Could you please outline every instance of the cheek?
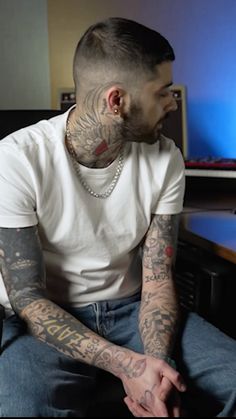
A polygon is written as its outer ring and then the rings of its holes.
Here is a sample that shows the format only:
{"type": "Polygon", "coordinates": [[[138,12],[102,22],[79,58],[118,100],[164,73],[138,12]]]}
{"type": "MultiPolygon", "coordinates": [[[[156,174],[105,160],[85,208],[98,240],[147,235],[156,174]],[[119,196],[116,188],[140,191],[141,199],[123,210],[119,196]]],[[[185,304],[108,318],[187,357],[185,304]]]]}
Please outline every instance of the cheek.
{"type": "Polygon", "coordinates": [[[149,112],[148,119],[150,126],[152,126],[156,124],[163,116],[163,111],[159,104],[157,104],[151,108],[149,112]]]}

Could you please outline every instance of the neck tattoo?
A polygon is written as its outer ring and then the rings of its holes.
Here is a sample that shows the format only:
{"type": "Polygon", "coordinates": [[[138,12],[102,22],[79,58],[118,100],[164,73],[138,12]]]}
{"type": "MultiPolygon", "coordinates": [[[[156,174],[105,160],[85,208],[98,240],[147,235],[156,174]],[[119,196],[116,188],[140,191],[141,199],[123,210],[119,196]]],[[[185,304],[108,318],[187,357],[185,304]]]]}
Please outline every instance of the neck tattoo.
{"type": "Polygon", "coordinates": [[[87,192],[92,196],[96,198],[103,199],[105,199],[109,197],[113,191],[118,181],[122,171],[124,164],[124,148],[122,147],[119,157],[116,170],[112,180],[110,184],[106,190],[104,192],[100,193],[94,191],[89,185],[84,178],[81,172],[79,163],[78,162],[76,153],[72,143],[71,135],[69,125],[69,119],[68,117],[66,124],[66,136],[68,149],[70,154],[73,166],[77,174],[81,184],[86,191],[87,192]]]}

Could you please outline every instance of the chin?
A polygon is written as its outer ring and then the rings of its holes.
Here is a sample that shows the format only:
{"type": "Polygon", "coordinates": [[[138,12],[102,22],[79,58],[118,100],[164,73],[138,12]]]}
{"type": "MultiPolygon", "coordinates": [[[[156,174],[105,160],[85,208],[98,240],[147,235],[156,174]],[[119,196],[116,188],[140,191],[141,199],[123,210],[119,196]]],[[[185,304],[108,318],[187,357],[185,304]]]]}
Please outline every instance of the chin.
{"type": "Polygon", "coordinates": [[[148,137],[145,142],[149,144],[154,144],[160,141],[161,139],[162,134],[161,131],[156,132],[153,136],[148,137]]]}
{"type": "Polygon", "coordinates": [[[147,139],[143,141],[145,143],[151,145],[157,143],[159,140],[159,138],[152,137],[152,138],[147,139]]]}

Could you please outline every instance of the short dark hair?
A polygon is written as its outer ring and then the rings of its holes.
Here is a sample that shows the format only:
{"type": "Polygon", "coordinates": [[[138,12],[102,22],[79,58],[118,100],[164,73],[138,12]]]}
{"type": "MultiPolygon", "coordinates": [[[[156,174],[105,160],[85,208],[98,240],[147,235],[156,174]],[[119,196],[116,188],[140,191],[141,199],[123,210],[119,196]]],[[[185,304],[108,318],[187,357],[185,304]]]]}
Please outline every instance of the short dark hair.
{"type": "Polygon", "coordinates": [[[125,71],[143,71],[153,73],[155,66],[166,61],[173,61],[175,57],[173,49],[167,39],[158,32],[147,27],[137,22],[128,19],[116,17],[111,17],[89,27],[80,40],[77,45],[74,57],[73,70],[74,79],[76,87],[79,85],[81,72],[92,68],[95,72],[100,65],[106,68],[112,67],[117,69],[121,68],[125,71]]]}

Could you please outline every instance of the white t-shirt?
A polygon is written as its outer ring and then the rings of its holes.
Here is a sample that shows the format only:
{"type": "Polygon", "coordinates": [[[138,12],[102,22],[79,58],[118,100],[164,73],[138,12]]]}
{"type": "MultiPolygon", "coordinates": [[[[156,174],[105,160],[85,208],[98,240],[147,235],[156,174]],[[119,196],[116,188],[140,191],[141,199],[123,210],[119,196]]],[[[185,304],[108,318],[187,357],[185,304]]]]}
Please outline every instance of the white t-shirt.
{"type": "MultiPolygon", "coordinates": [[[[184,190],[184,163],[181,153],[172,140],[165,138],[153,145],[130,143],[124,149],[124,165],[119,179],[111,195],[105,199],[95,198],[86,191],[81,184],[65,145],[65,128],[68,112],[48,120],[44,120],[18,131],[8,136],[0,142],[0,227],[13,228],[38,225],[45,259],[49,297],[58,303],[79,306],[106,299],[120,298],[132,295],[141,288],[141,266],[138,262],[138,246],[148,229],[152,214],[175,214],[182,211],[184,190]]],[[[115,173],[118,161],[116,159],[108,168],[94,169],[80,166],[83,175],[94,190],[100,192],[108,187],[115,173]]],[[[0,276],[0,302],[6,306],[9,304],[3,282],[0,276]]]]}

